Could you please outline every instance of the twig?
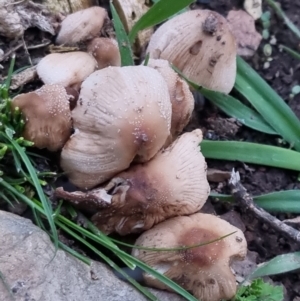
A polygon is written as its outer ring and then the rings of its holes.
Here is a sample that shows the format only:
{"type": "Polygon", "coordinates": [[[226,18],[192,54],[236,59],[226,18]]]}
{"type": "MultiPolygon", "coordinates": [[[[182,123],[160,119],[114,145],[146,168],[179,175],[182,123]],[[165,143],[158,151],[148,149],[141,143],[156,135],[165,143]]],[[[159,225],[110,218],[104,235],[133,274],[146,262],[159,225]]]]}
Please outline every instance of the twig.
{"type": "Polygon", "coordinates": [[[253,198],[247,191],[240,182],[240,177],[239,173],[232,170],[231,177],[229,181],[229,185],[231,189],[231,192],[236,201],[244,211],[252,213],[256,218],[263,222],[269,224],[273,228],[278,231],[283,235],[288,238],[292,239],[300,244],[300,232],[293,228],[287,225],[261,208],[255,205],[253,198]]]}
{"type": "Polygon", "coordinates": [[[31,58],[31,57],[27,48],[27,47],[26,43],[24,39],[24,34],[22,37],[23,45],[26,55],[27,53],[28,60],[31,66],[33,66],[33,64],[31,58]]]}
{"type": "Polygon", "coordinates": [[[11,49],[7,52],[5,53],[1,59],[1,61],[3,61],[13,53],[23,46],[23,43],[21,43],[11,49]]]}

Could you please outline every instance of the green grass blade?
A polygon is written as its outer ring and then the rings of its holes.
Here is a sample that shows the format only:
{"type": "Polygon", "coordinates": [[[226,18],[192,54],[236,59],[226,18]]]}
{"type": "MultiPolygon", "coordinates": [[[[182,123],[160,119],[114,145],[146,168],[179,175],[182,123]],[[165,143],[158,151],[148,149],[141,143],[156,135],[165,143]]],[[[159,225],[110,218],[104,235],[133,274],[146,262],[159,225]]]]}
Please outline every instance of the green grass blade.
{"type": "Polygon", "coordinates": [[[63,250],[67,252],[76,258],[80,260],[86,264],[89,265],[91,265],[91,260],[87,257],[81,254],[69,247],[63,243],[59,241],[59,247],[63,250]]]}
{"type": "Polygon", "coordinates": [[[40,200],[41,200],[43,207],[45,211],[45,214],[48,220],[54,240],[55,249],[57,250],[58,248],[58,235],[53,218],[52,213],[52,209],[50,204],[44,193],[35,170],[30,161],[24,150],[20,147],[18,143],[17,143],[7,135],[3,134],[6,139],[11,143],[14,148],[18,153],[23,161],[29,173],[40,200]]]}
{"type": "Polygon", "coordinates": [[[269,166],[293,170],[300,171],[300,153],[295,151],[278,147],[253,143],[246,142],[230,141],[211,141],[205,140],[201,142],[201,149],[204,156],[206,158],[244,162],[269,166]]]}
{"type": "Polygon", "coordinates": [[[119,47],[121,58],[121,65],[124,66],[130,66],[134,65],[133,55],[132,52],[131,45],[123,25],[112,2],[110,2],[110,7],[113,19],[113,22],[119,47]]]}
{"type": "MultiPolygon", "coordinates": [[[[274,192],[257,196],[253,196],[253,199],[257,205],[269,212],[279,212],[300,214],[300,190],[288,190],[286,191],[282,191],[274,192]]],[[[234,200],[231,195],[227,195],[215,193],[212,192],[209,196],[220,199],[222,201],[233,202],[234,200]]]]}
{"type": "Polygon", "coordinates": [[[160,0],[153,5],[135,24],[131,30],[129,34],[129,39],[132,44],[136,36],[139,31],[158,24],[166,20],[170,17],[177,13],[191,4],[196,0],[160,0]]]}
{"type": "Polygon", "coordinates": [[[275,135],[278,133],[256,112],[242,103],[237,99],[229,95],[213,91],[208,90],[204,88],[198,86],[198,90],[208,99],[219,108],[228,115],[236,119],[241,123],[248,127],[264,133],[275,135]]]}
{"type": "Polygon", "coordinates": [[[113,268],[117,271],[123,276],[124,276],[126,280],[130,282],[137,289],[147,297],[151,300],[156,301],[157,301],[157,299],[150,291],[143,287],[137,282],[132,278],[129,276],[120,268],[110,259],[101,252],[95,247],[77,234],[62,223],[61,222],[57,222],[60,228],[70,235],[78,241],[79,241],[86,246],[105,261],[113,268]]]}
{"type": "Polygon", "coordinates": [[[276,257],[260,266],[253,272],[248,276],[246,280],[261,277],[273,275],[280,274],[296,270],[300,268],[300,252],[293,252],[295,253],[291,253],[277,256],[276,257]]]}
{"type": "MultiPolygon", "coordinates": [[[[147,265],[140,261],[134,257],[119,249],[111,245],[100,239],[97,235],[93,234],[80,226],[80,233],[86,237],[100,244],[109,249],[120,257],[125,258],[148,273],[151,274],[166,285],[185,298],[190,301],[199,301],[185,290],[177,284],[168,278],[159,273],[147,265]]],[[[64,223],[70,228],[73,228],[74,230],[78,230],[79,226],[67,219],[62,216],[59,216],[59,220],[64,223]]]]}
{"type": "Polygon", "coordinates": [[[300,60],[300,53],[295,51],[292,49],[284,45],[280,45],[280,49],[281,48],[291,55],[293,57],[296,59],[300,60]]]}
{"type": "Polygon", "coordinates": [[[290,108],[276,92],[260,77],[256,71],[249,66],[242,58],[238,57],[237,60],[237,75],[235,85],[235,89],[239,91],[252,105],[258,112],[269,124],[274,130],[299,151],[300,151],[300,122],[299,120],[290,108]]]}

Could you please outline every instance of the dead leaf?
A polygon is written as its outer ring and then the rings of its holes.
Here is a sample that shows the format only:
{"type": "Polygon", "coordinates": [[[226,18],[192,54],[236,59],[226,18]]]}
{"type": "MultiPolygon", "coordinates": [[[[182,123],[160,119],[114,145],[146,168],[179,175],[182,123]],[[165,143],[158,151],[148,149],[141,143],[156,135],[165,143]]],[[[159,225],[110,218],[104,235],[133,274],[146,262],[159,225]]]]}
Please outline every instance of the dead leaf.
{"type": "Polygon", "coordinates": [[[232,172],[218,170],[216,169],[208,169],[207,172],[207,177],[208,181],[213,182],[217,182],[215,183],[226,181],[230,179],[231,173],[232,172]]]}
{"type": "Polygon", "coordinates": [[[249,57],[253,55],[259,46],[262,39],[262,36],[256,30],[255,26],[255,22],[252,16],[242,10],[233,10],[228,13],[227,19],[230,25],[232,33],[235,37],[238,49],[237,48],[238,55],[245,57],[249,57]]]}

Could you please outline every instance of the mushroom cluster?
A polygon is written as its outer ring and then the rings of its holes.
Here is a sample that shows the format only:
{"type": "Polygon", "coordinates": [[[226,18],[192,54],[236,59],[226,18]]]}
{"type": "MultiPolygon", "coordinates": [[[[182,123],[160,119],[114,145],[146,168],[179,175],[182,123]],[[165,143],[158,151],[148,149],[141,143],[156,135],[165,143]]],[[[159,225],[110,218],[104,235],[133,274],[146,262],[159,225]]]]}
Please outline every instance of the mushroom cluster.
{"type": "MultiPolygon", "coordinates": [[[[150,57],[146,65],[121,67],[120,53],[117,42],[113,38],[101,36],[101,28],[108,18],[107,12],[99,7],[93,7],[67,16],[62,23],[56,42],[67,46],[86,45],[85,50],[49,54],[40,61],[37,67],[37,73],[45,85],[33,92],[17,96],[12,102],[14,107],[20,107],[25,119],[24,136],[38,147],[60,152],[60,165],[71,183],[77,187],[77,191],[66,191],[62,186],[56,189],[55,194],[90,214],[94,224],[106,234],[115,233],[122,235],[144,232],[136,242],[136,246],[178,248],[214,240],[211,244],[188,249],[166,252],[132,250],[134,255],[181,285],[203,301],[214,301],[231,298],[236,290],[235,279],[229,267],[232,258],[244,258],[246,250],[246,242],[242,232],[216,216],[199,213],[209,195],[210,190],[206,173],[206,163],[200,148],[202,133],[200,129],[182,133],[194,110],[194,98],[187,83],[172,69],[173,64],[187,77],[202,86],[229,94],[233,86],[236,69],[235,61],[236,53],[234,38],[225,19],[217,13],[206,10],[190,11],[177,16],[164,23],[151,37],[147,51],[150,57]],[[218,241],[215,240],[232,232],[236,233],[218,241]]],[[[164,285],[146,273],[143,280],[150,286],[167,289],[164,285]]]]}

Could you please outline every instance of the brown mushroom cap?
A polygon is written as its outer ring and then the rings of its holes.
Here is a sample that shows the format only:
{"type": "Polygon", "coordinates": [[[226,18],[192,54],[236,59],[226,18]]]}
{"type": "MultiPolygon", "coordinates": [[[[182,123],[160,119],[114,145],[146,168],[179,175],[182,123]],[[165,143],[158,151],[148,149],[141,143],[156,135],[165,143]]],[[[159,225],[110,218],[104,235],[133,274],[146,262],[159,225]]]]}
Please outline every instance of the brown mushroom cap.
{"type": "Polygon", "coordinates": [[[78,11],[69,15],[62,21],[60,30],[56,39],[56,44],[72,45],[84,41],[91,39],[99,35],[105,20],[108,16],[107,15],[107,11],[103,8],[95,6],[89,8],[78,11]]]}
{"type": "Polygon", "coordinates": [[[113,39],[109,38],[95,38],[88,44],[87,51],[92,55],[93,55],[97,62],[98,68],[98,69],[102,69],[109,66],[121,66],[121,58],[117,41],[113,39]]]}
{"type": "Polygon", "coordinates": [[[154,68],[156,70],[163,76],[167,83],[169,90],[170,97],[172,105],[171,133],[173,137],[173,140],[182,132],[184,127],[188,124],[194,109],[194,98],[192,94],[186,81],[182,80],[178,74],[171,68],[167,60],[155,59],[149,59],[147,66],[154,68]]]}
{"type": "MultiPolygon", "coordinates": [[[[202,246],[184,250],[176,251],[166,251],[162,252],[134,249],[131,254],[149,265],[157,271],[168,277],[193,294],[198,299],[204,301],[218,301],[223,299],[227,300],[233,298],[236,292],[236,281],[229,266],[232,259],[244,259],[247,251],[247,243],[242,231],[223,220],[213,215],[197,213],[190,216],[182,216],[173,218],[159,224],[142,234],[137,240],[135,245],[139,246],[155,248],[175,248],[186,247],[212,241],[236,231],[237,232],[216,242],[202,246]]],[[[161,289],[171,290],[153,276],[144,273],[144,279],[147,285],[161,289]]]]}
{"type": "Polygon", "coordinates": [[[209,10],[191,10],[176,16],[163,24],[153,35],[150,40],[147,51],[151,58],[158,59],[158,58],[167,60],[175,66],[189,79],[200,85],[212,90],[229,93],[233,87],[235,81],[236,71],[236,46],[234,37],[231,33],[226,19],[219,14],[209,10]]]}
{"type": "Polygon", "coordinates": [[[25,128],[23,134],[24,138],[33,142],[37,148],[46,148],[51,151],[56,151],[62,148],[65,143],[69,138],[71,134],[72,125],[71,118],[71,114],[69,106],[69,98],[64,87],[59,85],[45,85],[33,92],[17,95],[12,101],[12,108],[19,107],[25,119],[25,128]]]}
{"type": "Polygon", "coordinates": [[[38,63],[37,67],[37,71],[38,75],[42,81],[46,84],[59,84],[65,87],[73,87],[78,90],[83,80],[96,70],[97,64],[96,60],[86,52],[79,52],[59,53],[53,53],[46,56],[38,63]]]}
{"type": "Polygon", "coordinates": [[[67,173],[71,182],[81,188],[91,188],[104,182],[128,167],[133,160],[143,162],[150,160],[160,149],[164,144],[170,132],[171,114],[171,105],[167,85],[159,73],[150,67],[142,66],[130,66],[126,67],[110,67],[94,72],[83,82],[77,106],[72,112],[75,132],[65,146],[61,155],[61,166],[67,173]]]}
{"type": "Polygon", "coordinates": [[[190,214],[198,211],[204,204],[209,194],[210,189],[206,177],[206,163],[204,158],[200,151],[199,143],[202,141],[202,133],[199,129],[192,132],[184,134],[180,137],[168,148],[159,152],[153,159],[144,164],[133,165],[127,170],[117,175],[108,183],[106,187],[93,190],[86,193],[79,192],[69,193],[62,190],[57,191],[60,197],[70,200],[74,205],[87,210],[100,210],[91,218],[97,227],[107,234],[114,232],[124,235],[149,229],[154,225],[166,219],[174,216],[190,214]]]}

